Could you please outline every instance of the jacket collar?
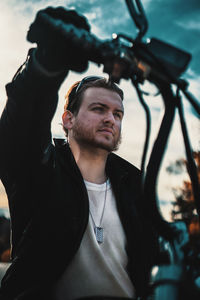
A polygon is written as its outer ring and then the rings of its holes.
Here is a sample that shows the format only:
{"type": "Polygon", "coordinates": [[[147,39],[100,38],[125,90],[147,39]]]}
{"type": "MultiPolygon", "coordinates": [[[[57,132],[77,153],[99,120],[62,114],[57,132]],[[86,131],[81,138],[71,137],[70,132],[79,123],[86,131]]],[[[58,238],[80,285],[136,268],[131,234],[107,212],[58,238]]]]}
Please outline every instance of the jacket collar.
{"type": "MultiPolygon", "coordinates": [[[[109,178],[113,178],[116,182],[120,182],[128,176],[133,175],[139,175],[140,171],[130,163],[124,159],[117,155],[111,152],[108,156],[106,166],[106,174],[107,174],[109,178]]],[[[70,147],[68,143],[65,139],[54,139],[54,143],[57,151],[61,154],[61,163],[65,165],[67,161],[74,168],[70,169],[70,172],[75,172],[77,176],[78,175],[82,177],[82,176],[78,167],[76,163],[73,155],[71,151],[70,147]]]]}

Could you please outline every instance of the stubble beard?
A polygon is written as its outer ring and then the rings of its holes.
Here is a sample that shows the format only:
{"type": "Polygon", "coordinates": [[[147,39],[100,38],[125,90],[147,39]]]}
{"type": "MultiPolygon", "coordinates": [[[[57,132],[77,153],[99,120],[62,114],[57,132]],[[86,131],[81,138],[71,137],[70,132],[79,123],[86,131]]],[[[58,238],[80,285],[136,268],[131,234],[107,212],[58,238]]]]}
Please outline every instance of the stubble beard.
{"type": "Polygon", "coordinates": [[[112,143],[108,143],[101,141],[96,140],[94,135],[93,132],[85,130],[81,124],[77,121],[73,128],[73,137],[79,145],[80,145],[87,148],[94,148],[92,149],[99,148],[105,150],[109,152],[116,151],[118,150],[121,143],[122,138],[120,132],[118,139],[113,139],[113,141],[112,143]]]}

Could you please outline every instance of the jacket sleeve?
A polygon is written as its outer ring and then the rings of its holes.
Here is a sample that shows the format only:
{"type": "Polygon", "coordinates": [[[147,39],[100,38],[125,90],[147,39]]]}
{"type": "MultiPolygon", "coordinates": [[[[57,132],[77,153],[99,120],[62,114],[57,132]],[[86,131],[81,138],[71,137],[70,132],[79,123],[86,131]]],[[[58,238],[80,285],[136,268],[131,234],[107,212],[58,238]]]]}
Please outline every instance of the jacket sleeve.
{"type": "Polygon", "coordinates": [[[34,53],[35,49],[31,49],[27,60],[22,69],[16,75],[11,83],[7,84],[6,89],[8,98],[0,120],[0,177],[2,177],[8,172],[12,174],[17,173],[22,166],[26,163],[26,159],[31,161],[32,154],[39,157],[51,142],[51,134],[50,130],[51,126],[51,121],[56,109],[58,98],[58,91],[61,84],[67,74],[67,71],[61,74],[48,74],[38,63],[34,57],[34,53]]]}

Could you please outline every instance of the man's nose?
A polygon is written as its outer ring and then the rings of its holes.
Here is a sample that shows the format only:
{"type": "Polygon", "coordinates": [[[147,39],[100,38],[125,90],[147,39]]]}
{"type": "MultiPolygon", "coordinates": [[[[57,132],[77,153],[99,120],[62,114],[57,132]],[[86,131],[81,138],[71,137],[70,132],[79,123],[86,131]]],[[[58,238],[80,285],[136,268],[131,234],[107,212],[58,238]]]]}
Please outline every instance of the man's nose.
{"type": "Polygon", "coordinates": [[[104,122],[107,123],[114,125],[115,121],[115,120],[114,116],[112,112],[107,112],[104,118],[104,122]]]}

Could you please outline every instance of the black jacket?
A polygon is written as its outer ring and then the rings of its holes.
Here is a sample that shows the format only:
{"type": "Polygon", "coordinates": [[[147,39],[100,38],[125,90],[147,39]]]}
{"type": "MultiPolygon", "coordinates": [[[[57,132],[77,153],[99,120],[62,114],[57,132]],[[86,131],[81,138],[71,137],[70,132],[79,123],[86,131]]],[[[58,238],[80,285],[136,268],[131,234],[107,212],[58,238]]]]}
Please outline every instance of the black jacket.
{"type": "MultiPolygon", "coordinates": [[[[1,143],[0,156],[0,175],[8,196],[12,228],[12,264],[3,279],[0,291],[0,299],[4,300],[25,299],[49,299],[50,288],[63,272],[75,254],[79,247],[88,222],[89,208],[87,192],[80,172],[67,143],[62,140],[55,140],[55,145],[51,144],[50,124],[56,108],[58,96],[57,92],[66,74],[53,78],[48,78],[36,71],[31,60],[26,66],[7,87],[8,100],[1,118],[0,127],[0,139],[1,143]]],[[[152,263],[153,243],[149,245],[150,238],[146,239],[146,221],[143,217],[140,196],[140,171],[123,159],[114,154],[110,154],[107,159],[106,172],[110,180],[116,198],[118,211],[127,237],[127,252],[129,260],[128,271],[137,293],[142,296],[146,291],[149,267],[152,263]]]]}

